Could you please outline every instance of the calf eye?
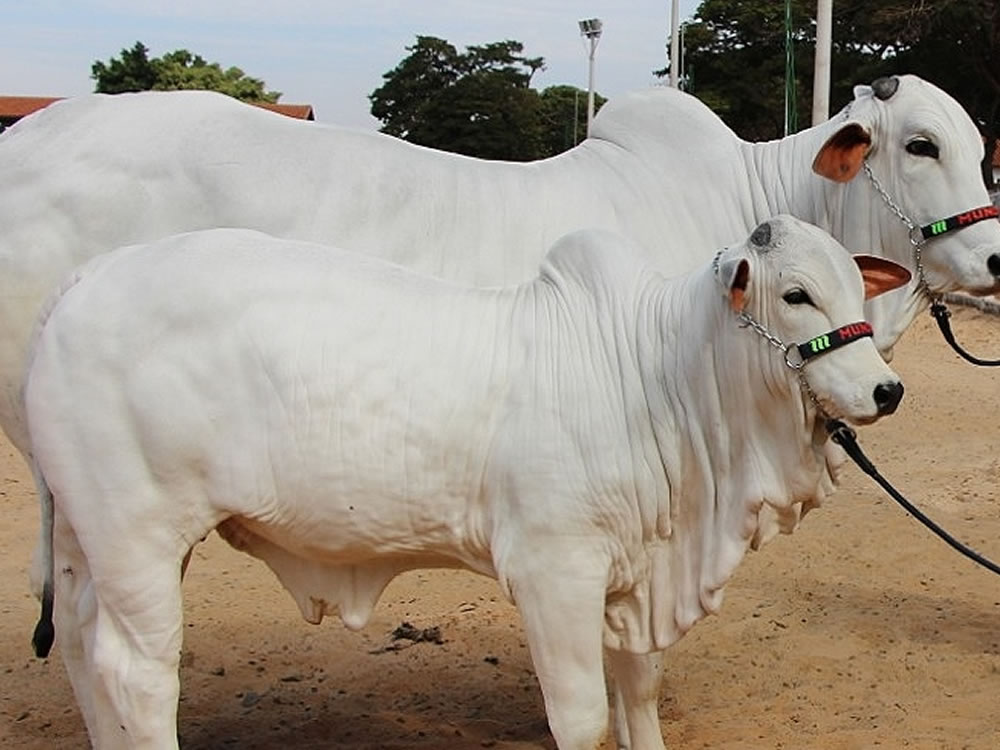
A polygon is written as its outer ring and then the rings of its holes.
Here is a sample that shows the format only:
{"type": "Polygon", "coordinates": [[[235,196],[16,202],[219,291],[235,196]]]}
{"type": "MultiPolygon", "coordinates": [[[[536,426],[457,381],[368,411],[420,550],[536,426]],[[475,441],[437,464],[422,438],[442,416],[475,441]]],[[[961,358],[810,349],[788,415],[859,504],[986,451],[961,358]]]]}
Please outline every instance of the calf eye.
{"type": "Polygon", "coordinates": [[[939,150],[936,144],[929,140],[923,139],[916,139],[906,144],[906,151],[911,154],[923,157],[928,157],[936,159],[939,157],[939,150]]]}
{"type": "Polygon", "coordinates": [[[800,288],[796,288],[786,292],[783,296],[783,300],[790,305],[799,305],[806,304],[814,306],[814,304],[807,292],[800,288]]]}

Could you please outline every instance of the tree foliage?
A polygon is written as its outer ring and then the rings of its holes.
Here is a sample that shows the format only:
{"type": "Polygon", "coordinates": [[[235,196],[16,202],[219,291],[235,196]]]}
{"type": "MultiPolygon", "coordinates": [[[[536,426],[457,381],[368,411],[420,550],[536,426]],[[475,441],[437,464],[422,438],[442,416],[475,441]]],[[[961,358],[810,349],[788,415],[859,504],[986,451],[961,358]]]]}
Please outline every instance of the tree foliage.
{"type": "Polygon", "coordinates": [[[383,76],[384,83],[369,95],[372,115],[383,122],[382,131],[421,145],[489,159],[525,160],[535,158],[540,138],[538,122],[539,95],[530,85],[531,76],[545,65],[543,59],[523,57],[523,44],[512,40],[468,47],[462,54],[444,39],[419,35],[415,45],[405,48],[410,54],[383,76]]]}
{"type": "Polygon", "coordinates": [[[914,40],[910,46],[900,52],[893,61],[897,70],[916,73],[952,94],[966,109],[980,128],[986,140],[986,158],[983,165],[984,180],[993,187],[991,158],[1000,135],[1000,8],[994,0],[940,0],[934,3],[901,3],[901,10],[910,9],[910,25],[914,40]]]}
{"type": "MultiPolygon", "coordinates": [[[[969,112],[987,138],[987,154],[991,154],[1000,128],[1000,6],[993,0],[841,0],[833,5],[833,42],[830,102],[834,111],[851,99],[853,86],[887,74],[913,72],[952,94],[969,112]]],[[[784,89],[784,4],[766,0],[702,0],[693,19],[685,25],[684,86],[711,107],[742,137],[756,141],[783,135],[784,89]]],[[[815,0],[792,0],[798,120],[810,121],[815,35],[815,0]]],[[[655,73],[666,75],[670,66],[655,73]]]]}
{"type": "Polygon", "coordinates": [[[137,41],[132,49],[122,49],[120,59],[112,57],[107,64],[96,60],[92,66],[91,78],[96,82],[95,93],[116,93],[147,90],[152,90],[157,82],[157,74],[153,63],[148,56],[148,49],[142,43],[137,41]]]}
{"type": "Polygon", "coordinates": [[[381,131],[417,144],[481,158],[525,161],[553,155],[575,145],[574,134],[585,135],[585,92],[583,108],[574,109],[579,91],[571,87],[552,87],[540,93],[530,86],[534,73],[544,68],[544,59],[525,57],[521,42],[510,40],[468,47],[462,53],[444,39],[428,36],[417,36],[415,44],[406,48],[408,55],[392,70],[383,75],[383,84],[369,95],[372,115],[382,122],[381,131]],[[582,113],[583,127],[573,128],[574,121],[582,113]]]}
{"type": "Polygon", "coordinates": [[[180,49],[150,60],[146,46],[137,41],[132,49],[123,49],[119,58],[112,58],[106,63],[99,61],[93,62],[91,78],[96,82],[95,91],[99,93],[117,93],[147,90],[197,89],[218,91],[242,100],[276,102],[281,96],[280,92],[266,90],[264,81],[247,76],[241,69],[234,67],[223,69],[219,63],[208,63],[205,59],[186,50],[180,49]]]}
{"type": "MultiPolygon", "coordinates": [[[[541,92],[539,113],[541,136],[539,158],[558,154],[574,146],[586,137],[587,125],[587,91],[568,85],[559,85],[546,88],[541,92]]],[[[595,113],[607,100],[595,92],[595,113]]]]}
{"type": "MultiPolygon", "coordinates": [[[[685,88],[703,100],[741,136],[750,140],[768,140],[784,135],[786,29],[784,3],[771,0],[703,0],[693,20],[685,25],[685,88]]],[[[880,0],[873,0],[864,4],[858,3],[835,3],[833,67],[831,78],[831,101],[847,101],[855,83],[875,77],[884,69],[883,58],[899,45],[899,40],[888,34],[889,26],[877,34],[859,35],[861,24],[869,31],[880,0]]],[[[815,34],[815,0],[791,0],[791,32],[796,74],[794,82],[797,120],[804,124],[810,120],[815,34]]],[[[670,65],[656,74],[666,75],[670,65]]]]}

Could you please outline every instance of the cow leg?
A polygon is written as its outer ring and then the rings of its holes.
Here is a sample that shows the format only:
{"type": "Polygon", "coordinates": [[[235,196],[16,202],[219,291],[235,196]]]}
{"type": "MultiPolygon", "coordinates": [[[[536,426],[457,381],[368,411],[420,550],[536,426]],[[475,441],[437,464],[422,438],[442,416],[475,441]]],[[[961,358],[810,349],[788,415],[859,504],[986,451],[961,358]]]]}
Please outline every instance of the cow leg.
{"type": "Polygon", "coordinates": [[[56,636],[56,643],[93,744],[98,747],[96,694],[92,682],[92,674],[83,643],[91,641],[96,617],[96,603],[90,570],[75,533],[57,509],[55,513],[53,534],[54,574],[54,599],[53,618],[56,636]]]}
{"type": "Polygon", "coordinates": [[[88,646],[97,714],[94,741],[96,747],[138,750],[177,750],[176,714],[179,695],[179,664],[182,641],[182,606],[180,580],[180,553],[166,554],[148,539],[135,538],[134,543],[122,545],[108,559],[90,559],[92,573],[95,578],[96,618],[83,640],[88,646]],[[121,560],[128,560],[128,566],[121,565],[121,560]]]}
{"type": "MultiPolygon", "coordinates": [[[[55,569],[54,586],[54,621],[59,649],[93,746],[102,750],[118,748],[176,748],[175,726],[171,726],[166,736],[171,742],[152,744],[133,740],[123,728],[128,722],[123,720],[120,705],[124,692],[119,682],[114,679],[114,670],[129,666],[129,649],[115,632],[115,614],[106,604],[106,592],[95,585],[90,564],[73,529],[57,509],[54,524],[53,545],[55,569]]],[[[168,702],[157,702],[154,709],[145,712],[153,717],[151,724],[155,725],[163,714],[170,714],[168,702]]],[[[133,711],[130,716],[142,718],[143,714],[133,711]]]]}
{"type": "Polygon", "coordinates": [[[664,750],[658,714],[658,702],[662,676],[662,651],[657,651],[647,654],[635,654],[623,651],[608,649],[607,654],[614,680],[616,705],[614,722],[616,743],[621,750],[664,750]]]}
{"type": "Polygon", "coordinates": [[[543,556],[537,546],[514,554],[518,558],[539,563],[517,575],[507,577],[511,592],[521,615],[530,652],[543,695],[550,728],[560,750],[595,750],[606,732],[609,714],[603,667],[602,638],[607,566],[605,561],[582,560],[578,550],[549,547],[543,556]]]}

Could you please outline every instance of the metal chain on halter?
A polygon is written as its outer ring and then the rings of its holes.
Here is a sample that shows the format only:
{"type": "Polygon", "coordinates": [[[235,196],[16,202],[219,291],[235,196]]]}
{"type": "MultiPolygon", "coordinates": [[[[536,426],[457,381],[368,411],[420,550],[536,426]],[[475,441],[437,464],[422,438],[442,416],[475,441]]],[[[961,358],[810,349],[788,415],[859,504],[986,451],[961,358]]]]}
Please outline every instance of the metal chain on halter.
{"type": "MultiPolygon", "coordinates": [[[[898,205],[884,188],[873,172],[867,159],[863,160],[863,168],[871,181],[875,189],[890,209],[908,228],[911,232],[919,228],[907,217],[902,208],[898,205]]],[[[910,243],[917,244],[911,236],[910,243]]]]}
{"type": "Polygon", "coordinates": [[[805,362],[794,363],[789,360],[789,353],[792,347],[784,343],[776,336],[771,333],[760,323],[747,313],[742,311],[737,315],[743,327],[749,327],[764,338],[768,343],[783,353],[786,365],[794,370],[801,370],[805,362]]]}
{"type": "MultiPolygon", "coordinates": [[[[744,310],[741,310],[737,315],[743,328],[750,328],[765,339],[770,345],[782,352],[785,364],[790,368],[799,372],[801,381],[816,402],[815,396],[802,375],[801,371],[806,361],[802,360],[797,363],[791,361],[789,357],[792,346],[786,344],[744,310]]],[[[727,248],[723,248],[714,255],[711,266],[717,278],[720,268],[720,261],[722,254],[727,248]]]]}
{"type": "MultiPolygon", "coordinates": [[[[955,539],[908,501],[881,475],[856,442],[854,430],[840,421],[826,417],[826,428],[834,442],[841,446],[862,470],[871,477],[895,500],[908,512],[957,551],[993,572],[1000,575],[1000,566],[985,558],[955,539]]],[[[908,228],[910,242],[914,249],[915,265],[918,277],[918,289],[929,295],[933,301],[932,312],[934,305],[943,308],[943,295],[935,295],[928,286],[921,259],[921,248],[925,240],[922,235],[919,240],[914,239],[914,230],[918,229],[891,197],[874,175],[866,159],[862,164],[874,188],[889,208],[908,228]]],[[[950,338],[950,328],[941,323],[947,317],[938,317],[942,313],[934,312],[942,331],[954,349],[965,358],[975,361],[950,338]]],[[[800,374],[800,380],[812,400],[824,414],[808,384],[800,374]]],[[[851,106],[851,101],[843,109],[844,119],[849,119],[851,106]]],[[[943,316],[947,316],[946,307],[943,316]]]]}
{"type": "Polygon", "coordinates": [[[923,230],[915,224],[892,198],[875,176],[866,158],[863,163],[863,167],[873,187],[890,210],[909,230],[908,238],[913,247],[915,268],[918,280],[917,292],[925,295],[931,302],[930,310],[945,340],[960,357],[977,366],[1000,367],[1000,359],[988,360],[977,357],[969,353],[957,342],[951,329],[949,319],[951,314],[945,303],[943,294],[932,291],[928,283],[922,261],[922,248],[927,239],[923,230]]]}
{"type": "Polygon", "coordinates": [[[825,420],[832,419],[820,403],[818,398],[805,376],[804,370],[805,360],[796,363],[791,361],[789,357],[794,346],[786,344],[779,338],[773,334],[762,324],[757,321],[748,313],[740,310],[738,317],[741,322],[741,327],[748,327],[765,339],[770,345],[782,352],[785,365],[796,372],[800,385],[816,409],[819,416],[825,420]]]}
{"type": "Polygon", "coordinates": [[[926,278],[924,267],[922,261],[922,247],[925,241],[921,234],[920,229],[906,214],[885,189],[874,174],[867,159],[863,160],[863,168],[875,190],[890,210],[908,229],[908,238],[913,248],[915,265],[918,282],[918,291],[927,295],[933,302],[937,302],[941,299],[941,295],[935,293],[931,290],[926,278]],[[914,236],[919,234],[919,239],[914,236]]]}
{"type": "MultiPolygon", "coordinates": [[[[841,421],[826,417],[826,428],[833,441],[842,447],[861,469],[872,478],[898,503],[909,513],[955,550],[994,573],[1000,574],[1000,566],[958,541],[911,503],[882,476],[857,444],[855,431],[841,421]]],[[[927,283],[921,257],[921,248],[925,241],[922,233],[886,191],[873,173],[866,159],[863,163],[864,169],[876,191],[888,207],[909,230],[909,238],[914,250],[915,265],[918,278],[918,290],[928,295],[932,301],[932,311],[948,343],[962,356],[975,364],[996,365],[1000,362],[980,360],[963,351],[951,335],[950,326],[946,325],[948,313],[942,301],[943,295],[932,292],[927,283]],[[914,232],[920,233],[920,239],[915,239],[914,232]]],[[[802,378],[803,387],[809,389],[808,383],[802,378]]],[[[815,394],[810,394],[815,403],[815,394]]]]}
{"type": "Polygon", "coordinates": [[[820,403],[818,397],[805,377],[804,372],[800,369],[798,372],[798,378],[803,389],[816,409],[819,417],[828,422],[831,418],[820,403]]]}

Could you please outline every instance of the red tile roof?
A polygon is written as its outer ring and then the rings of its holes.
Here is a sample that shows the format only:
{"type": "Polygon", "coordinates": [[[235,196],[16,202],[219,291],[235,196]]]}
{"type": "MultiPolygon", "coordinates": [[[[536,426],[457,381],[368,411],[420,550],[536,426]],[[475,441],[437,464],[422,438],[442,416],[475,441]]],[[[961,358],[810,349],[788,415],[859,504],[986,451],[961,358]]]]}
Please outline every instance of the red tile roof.
{"type": "Polygon", "coordinates": [[[313,109],[310,105],[261,102],[253,102],[254,105],[266,109],[280,113],[293,118],[308,120],[315,120],[313,109]]]}
{"type": "MultiPolygon", "coordinates": [[[[0,120],[6,120],[15,121],[49,105],[63,97],[7,96],[0,95],[0,120]]],[[[257,106],[294,118],[308,120],[315,120],[314,112],[311,105],[259,102],[252,102],[257,106]]]]}
{"type": "Polygon", "coordinates": [[[11,96],[0,96],[0,118],[19,118],[24,117],[60,99],[60,97],[11,96]]]}

